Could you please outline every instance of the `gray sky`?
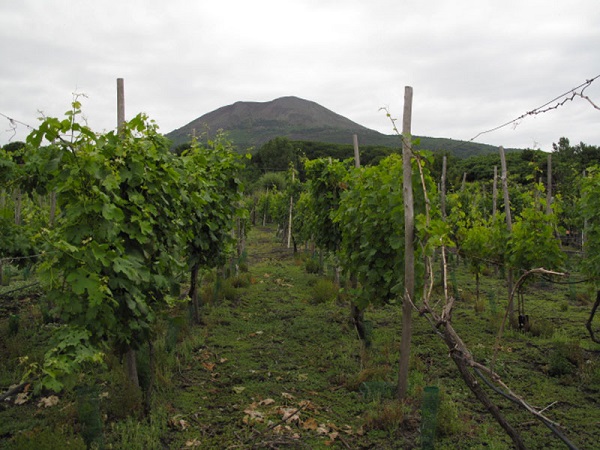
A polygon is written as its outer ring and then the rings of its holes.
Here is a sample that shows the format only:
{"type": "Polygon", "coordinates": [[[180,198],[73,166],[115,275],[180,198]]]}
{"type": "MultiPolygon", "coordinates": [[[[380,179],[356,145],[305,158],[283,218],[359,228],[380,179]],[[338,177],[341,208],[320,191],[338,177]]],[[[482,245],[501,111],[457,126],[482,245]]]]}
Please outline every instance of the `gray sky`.
{"type": "MultiPolygon", "coordinates": [[[[73,92],[87,95],[82,104],[89,125],[96,131],[112,130],[116,122],[116,78],[125,78],[126,117],[145,112],[167,133],[214,109],[240,101],[267,101],[291,94],[315,102],[358,123],[391,135],[391,125],[381,107],[388,107],[394,117],[401,119],[405,85],[414,87],[412,134],[468,140],[480,133],[514,119],[600,74],[600,3],[596,0],[339,0],[195,0],[0,0],[0,113],[35,127],[41,114],[60,117],[69,108],[73,92]]],[[[600,145],[600,111],[579,96],[559,108],[521,120],[516,128],[511,126],[479,136],[475,141],[508,147],[550,148],[563,135],[572,141],[600,145]]],[[[24,139],[29,129],[18,123],[15,136],[8,120],[0,116],[0,144],[24,139]]],[[[600,106],[600,78],[589,86],[585,93],[600,106]]]]}

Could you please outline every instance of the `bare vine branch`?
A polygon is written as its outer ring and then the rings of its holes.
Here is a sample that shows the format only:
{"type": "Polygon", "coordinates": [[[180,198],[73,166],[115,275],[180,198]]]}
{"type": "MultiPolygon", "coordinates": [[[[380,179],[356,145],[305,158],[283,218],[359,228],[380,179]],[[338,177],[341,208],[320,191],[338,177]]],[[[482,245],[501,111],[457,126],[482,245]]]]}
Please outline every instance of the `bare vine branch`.
{"type": "Polygon", "coordinates": [[[557,109],[566,103],[573,100],[577,97],[587,100],[595,109],[600,110],[600,109],[588,96],[584,95],[584,91],[597,79],[600,77],[600,74],[556,97],[542,105],[532,110],[525,113],[514,119],[495,127],[479,133],[470,139],[469,142],[473,141],[482,135],[490,133],[511,125],[515,127],[519,125],[520,121],[527,117],[545,113],[557,109]]]}
{"type": "Polygon", "coordinates": [[[517,281],[512,289],[506,311],[495,342],[494,353],[491,366],[494,367],[500,345],[499,345],[506,323],[514,301],[514,297],[528,277],[535,274],[553,275],[566,277],[569,274],[549,270],[542,268],[537,268],[524,272],[517,281]]]}

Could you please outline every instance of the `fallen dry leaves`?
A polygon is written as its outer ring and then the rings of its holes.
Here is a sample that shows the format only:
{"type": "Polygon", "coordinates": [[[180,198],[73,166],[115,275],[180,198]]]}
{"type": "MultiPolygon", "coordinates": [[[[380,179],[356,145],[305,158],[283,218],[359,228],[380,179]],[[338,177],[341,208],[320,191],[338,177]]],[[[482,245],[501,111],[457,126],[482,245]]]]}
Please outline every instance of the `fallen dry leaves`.
{"type": "Polygon", "coordinates": [[[38,407],[42,407],[47,408],[57,405],[59,403],[59,399],[57,396],[53,395],[52,396],[46,397],[41,398],[37,405],[38,407]]]}
{"type": "Polygon", "coordinates": [[[347,425],[340,427],[329,421],[318,421],[319,409],[313,402],[307,400],[295,401],[295,397],[291,393],[283,392],[281,396],[287,404],[279,406],[273,397],[252,402],[244,411],[243,423],[250,426],[261,424],[267,424],[267,429],[278,435],[285,435],[289,438],[300,439],[302,432],[311,432],[326,438],[325,445],[330,446],[337,440],[342,440],[341,434],[352,435],[363,435],[363,429],[353,430],[351,426],[347,425]]]}

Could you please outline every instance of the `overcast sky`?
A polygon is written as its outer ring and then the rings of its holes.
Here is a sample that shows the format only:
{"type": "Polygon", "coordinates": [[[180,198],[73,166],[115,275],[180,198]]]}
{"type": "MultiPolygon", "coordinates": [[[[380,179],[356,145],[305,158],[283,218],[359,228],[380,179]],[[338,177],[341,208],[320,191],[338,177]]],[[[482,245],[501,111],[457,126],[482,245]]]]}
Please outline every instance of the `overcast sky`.
{"type": "MultiPolygon", "coordinates": [[[[392,135],[391,125],[381,107],[388,107],[394,117],[401,119],[405,85],[414,87],[412,132],[417,135],[469,140],[481,132],[508,122],[600,74],[600,2],[596,0],[337,0],[221,0],[217,1],[167,0],[0,0],[0,114],[36,127],[40,114],[61,117],[70,105],[73,93],[85,94],[83,108],[89,124],[96,132],[113,129],[116,123],[116,78],[125,79],[126,117],[145,111],[157,123],[165,134],[215,109],[239,101],[266,101],[291,95],[311,100],[362,125],[392,135]]],[[[573,142],[600,145],[600,110],[578,97],[547,113],[526,117],[517,125],[480,135],[475,141],[508,147],[549,149],[563,135],[573,142]]],[[[0,145],[25,138],[29,130],[19,123],[14,132],[9,121],[0,115],[0,145]]],[[[584,92],[600,106],[600,77],[584,92]]]]}

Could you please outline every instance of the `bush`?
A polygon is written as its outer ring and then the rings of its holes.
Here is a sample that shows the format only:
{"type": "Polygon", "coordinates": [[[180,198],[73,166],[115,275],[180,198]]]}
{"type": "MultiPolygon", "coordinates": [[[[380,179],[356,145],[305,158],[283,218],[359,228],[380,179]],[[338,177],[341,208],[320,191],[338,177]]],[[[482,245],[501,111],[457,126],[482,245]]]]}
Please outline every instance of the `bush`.
{"type": "Polygon", "coordinates": [[[320,265],[318,260],[314,258],[310,258],[306,260],[305,265],[305,271],[308,273],[317,274],[321,272],[321,265],[320,265]]]}
{"type": "Polygon", "coordinates": [[[482,299],[478,299],[480,300],[476,300],[474,304],[474,308],[475,312],[480,313],[482,313],[485,309],[485,301],[482,299]]]}
{"type": "Polygon", "coordinates": [[[224,299],[232,301],[238,299],[238,294],[232,280],[230,279],[221,280],[220,286],[217,291],[218,299],[224,299]]]}
{"type": "Polygon", "coordinates": [[[465,429],[465,425],[459,414],[457,405],[443,390],[440,396],[440,400],[437,418],[436,432],[437,432],[439,436],[448,436],[457,435],[463,433],[465,429]]]}
{"type": "Polygon", "coordinates": [[[329,302],[333,302],[337,297],[339,290],[334,283],[329,280],[325,279],[319,279],[312,288],[312,302],[316,304],[320,304],[329,302]]]}
{"type": "Polygon", "coordinates": [[[530,321],[530,325],[529,332],[532,336],[544,338],[551,338],[554,334],[554,325],[551,321],[544,319],[535,319],[530,321]]]}
{"type": "Polygon", "coordinates": [[[583,354],[578,342],[554,342],[554,349],[549,353],[548,368],[548,374],[551,376],[558,377],[573,374],[583,360],[583,354]]]}
{"type": "Polygon", "coordinates": [[[84,450],[88,447],[80,436],[66,435],[58,429],[54,430],[48,429],[35,429],[18,434],[13,441],[8,443],[7,449],[25,449],[48,450],[60,449],[63,450],[84,450]]]}
{"type": "Polygon", "coordinates": [[[374,403],[374,408],[366,412],[364,427],[368,430],[382,430],[389,431],[398,430],[407,417],[410,415],[410,411],[405,403],[395,400],[385,400],[374,403]]]}
{"type": "Polygon", "coordinates": [[[244,288],[250,286],[251,282],[251,275],[248,273],[244,273],[239,275],[232,278],[231,279],[231,283],[233,287],[238,288],[244,288]]]}

